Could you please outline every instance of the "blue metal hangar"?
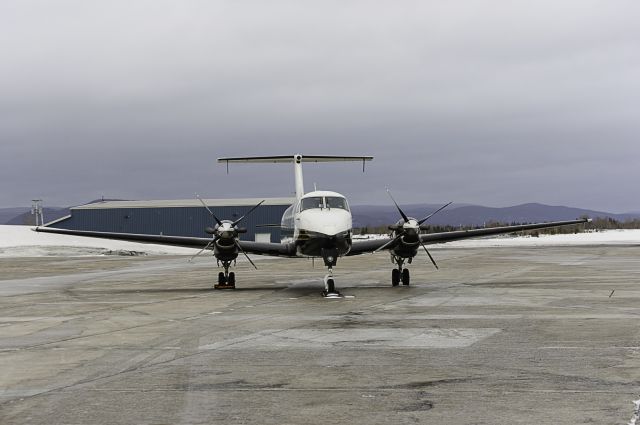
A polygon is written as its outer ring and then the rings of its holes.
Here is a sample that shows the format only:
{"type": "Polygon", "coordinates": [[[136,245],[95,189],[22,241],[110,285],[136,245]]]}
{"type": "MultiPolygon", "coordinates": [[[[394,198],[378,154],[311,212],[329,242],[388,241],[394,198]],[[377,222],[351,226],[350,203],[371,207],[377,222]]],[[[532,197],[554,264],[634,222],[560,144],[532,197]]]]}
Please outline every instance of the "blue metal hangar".
{"type": "MultiPolygon", "coordinates": [[[[70,215],[49,223],[45,226],[63,229],[178,236],[211,237],[205,231],[206,226],[215,226],[215,220],[197,199],[189,200],[116,201],[97,202],[70,208],[70,215]]],[[[279,242],[281,235],[279,226],[284,211],[294,202],[294,198],[266,198],[264,203],[243,220],[240,226],[248,228],[246,233],[240,235],[242,240],[253,240],[263,242],[279,242]],[[278,225],[267,227],[255,227],[260,225],[278,225]]],[[[220,220],[236,220],[245,214],[262,200],[257,199],[203,199],[204,202],[220,220]]]]}

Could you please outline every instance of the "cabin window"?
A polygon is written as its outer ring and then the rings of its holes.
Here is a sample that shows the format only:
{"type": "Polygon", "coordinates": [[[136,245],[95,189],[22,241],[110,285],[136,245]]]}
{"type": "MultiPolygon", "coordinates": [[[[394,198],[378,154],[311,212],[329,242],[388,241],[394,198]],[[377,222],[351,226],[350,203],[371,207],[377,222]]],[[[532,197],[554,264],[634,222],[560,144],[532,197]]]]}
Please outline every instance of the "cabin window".
{"type": "Polygon", "coordinates": [[[346,199],[341,197],[326,197],[326,207],[329,208],[336,208],[343,209],[349,211],[348,205],[346,199]]]}
{"type": "Polygon", "coordinates": [[[300,210],[302,211],[310,209],[320,209],[324,207],[324,204],[323,197],[310,197],[308,198],[303,198],[301,201],[301,208],[300,210]]]}

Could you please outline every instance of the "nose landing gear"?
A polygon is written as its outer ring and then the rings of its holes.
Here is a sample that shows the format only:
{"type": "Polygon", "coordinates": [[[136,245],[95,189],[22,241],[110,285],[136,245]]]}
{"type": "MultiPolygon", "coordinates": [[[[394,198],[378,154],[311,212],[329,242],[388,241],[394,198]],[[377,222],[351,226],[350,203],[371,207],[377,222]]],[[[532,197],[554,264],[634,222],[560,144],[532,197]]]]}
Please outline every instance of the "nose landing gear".
{"type": "Polygon", "coordinates": [[[337,265],[337,260],[338,254],[337,249],[322,249],[322,256],[325,264],[328,268],[328,274],[324,278],[324,282],[325,288],[323,292],[322,291],[322,296],[328,298],[339,298],[343,296],[336,290],[335,286],[335,282],[333,276],[333,266],[337,265]]]}
{"type": "Polygon", "coordinates": [[[323,292],[322,291],[322,296],[328,298],[339,298],[343,296],[336,290],[335,285],[335,281],[334,281],[332,268],[329,268],[329,272],[324,278],[324,282],[325,288],[323,292]]]}

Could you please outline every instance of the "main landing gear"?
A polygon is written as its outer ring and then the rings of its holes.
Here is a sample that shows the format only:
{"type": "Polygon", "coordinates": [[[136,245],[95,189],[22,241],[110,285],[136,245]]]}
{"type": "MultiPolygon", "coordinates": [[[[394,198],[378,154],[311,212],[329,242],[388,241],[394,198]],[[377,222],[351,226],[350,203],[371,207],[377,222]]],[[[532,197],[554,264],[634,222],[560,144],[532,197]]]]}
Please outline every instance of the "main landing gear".
{"type": "Polygon", "coordinates": [[[229,272],[229,268],[231,265],[232,261],[221,261],[225,272],[219,272],[218,277],[218,283],[214,285],[214,289],[235,289],[235,272],[229,272]]]}
{"type": "MultiPolygon", "coordinates": [[[[392,270],[392,286],[394,287],[399,286],[400,282],[402,282],[403,286],[409,286],[410,282],[410,274],[409,269],[403,268],[404,263],[405,259],[397,256],[393,256],[392,261],[397,264],[397,268],[392,270]]],[[[409,258],[409,265],[411,262],[411,258],[409,258]]]]}

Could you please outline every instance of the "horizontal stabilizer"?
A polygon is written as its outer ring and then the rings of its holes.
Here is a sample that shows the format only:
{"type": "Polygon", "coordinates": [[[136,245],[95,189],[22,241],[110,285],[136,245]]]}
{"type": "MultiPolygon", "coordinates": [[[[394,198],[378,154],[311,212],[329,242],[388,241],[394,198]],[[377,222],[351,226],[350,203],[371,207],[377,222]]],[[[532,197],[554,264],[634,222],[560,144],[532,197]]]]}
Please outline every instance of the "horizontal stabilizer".
{"type": "Polygon", "coordinates": [[[308,155],[295,154],[293,155],[266,156],[236,157],[226,157],[218,158],[218,162],[226,163],[227,173],[229,172],[229,163],[293,163],[295,175],[295,187],[296,199],[300,200],[304,193],[304,188],[302,172],[302,162],[328,162],[349,161],[362,162],[362,171],[365,172],[365,163],[372,160],[373,156],[343,156],[321,155],[308,155]]]}
{"type": "Polygon", "coordinates": [[[348,161],[370,161],[374,158],[371,156],[342,156],[320,155],[281,155],[279,156],[264,156],[242,157],[228,157],[218,158],[218,162],[225,162],[230,163],[234,162],[257,163],[280,163],[301,162],[325,162],[348,161]]]}

